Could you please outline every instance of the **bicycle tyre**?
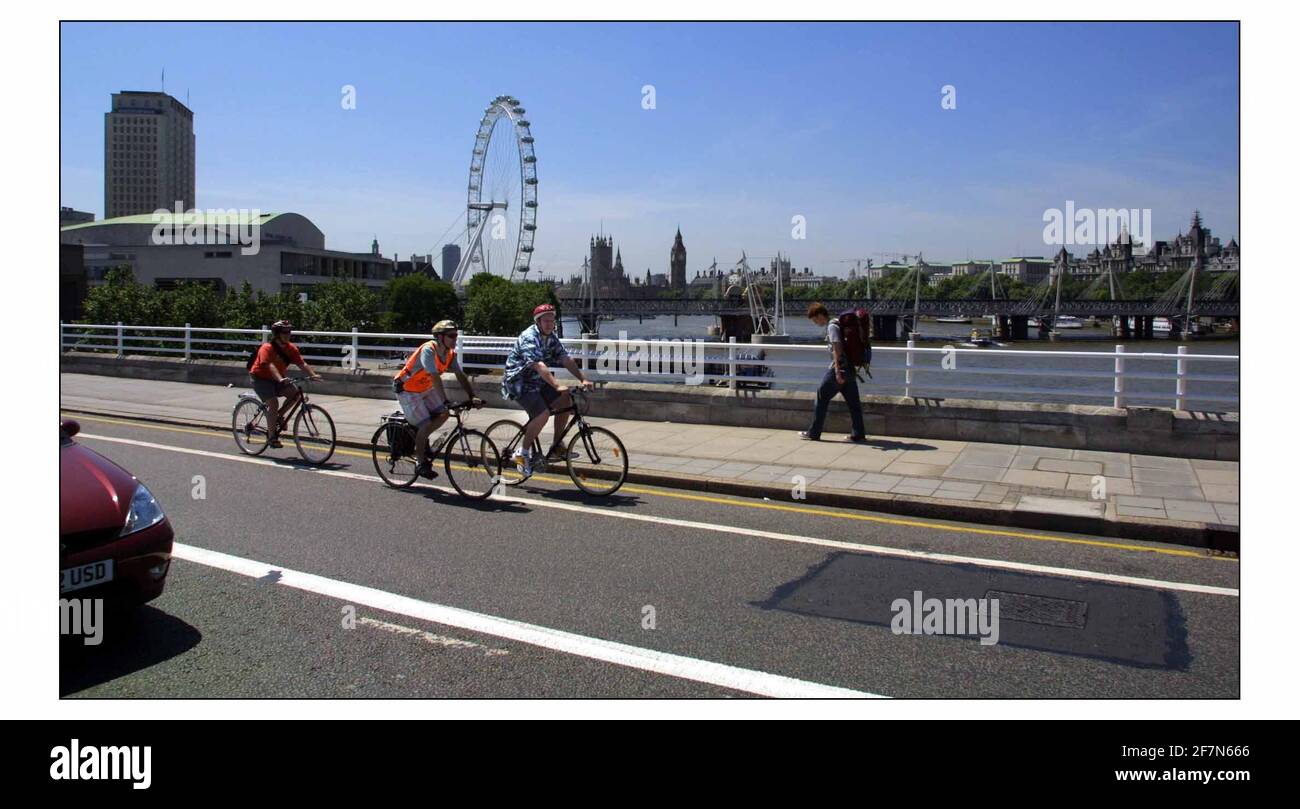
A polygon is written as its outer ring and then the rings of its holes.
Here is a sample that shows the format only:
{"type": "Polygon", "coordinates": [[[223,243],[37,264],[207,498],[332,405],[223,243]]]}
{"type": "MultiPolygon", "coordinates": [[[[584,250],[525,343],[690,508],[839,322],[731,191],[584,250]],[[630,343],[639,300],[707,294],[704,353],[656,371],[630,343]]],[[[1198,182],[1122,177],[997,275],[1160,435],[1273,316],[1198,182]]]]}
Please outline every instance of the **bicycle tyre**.
{"type": "Polygon", "coordinates": [[[232,434],[238,448],[246,455],[257,456],[263,453],[268,446],[267,419],[266,407],[263,403],[249,399],[243,399],[237,403],[232,412],[232,434]]]}
{"type": "Polygon", "coordinates": [[[508,486],[516,486],[528,479],[510,460],[510,452],[521,444],[524,431],[524,426],[511,419],[502,419],[493,423],[483,432],[484,438],[492,444],[493,451],[498,451],[498,468],[501,482],[508,486]]]}
{"type": "Polygon", "coordinates": [[[629,463],[626,448],[618,437],[611,431],[602,427],[588,427],[577,432],[569,442],[566,453],[566,463],[569,475],[576,486],[585,493],[595,496],[608,496],[614,494],[626,481],[629,463]]]}
{"type": "MultiPolygon", "coordinates": [[[[414,457],[406,454],[394,455],[389,438],[392,430],[410,430],[409,426],[385,424],[380,426],[371,439],[372,459],[376,472],[385,483],[392,488],[409,488],[417,479],[417,462],[414,457]]],[[[414,446],[414,436],[409,436],[411,445],[414,446]]]]}
{"type": "Polygon", "coordinates": [[[476,430],[459,430],[450,437],[443,452],[445,473],[452,485],[461,496],[471,500],[483,500],[493,495],[500,477],[501,462],[495,444],[484,434],[476,430]]]}
{"type": "Polygon", "coordinates": [[[316,465],[323,465],[332,457],[336,448],[336,432],[332,418],[322,407],[312,404],[305,404],[299,410],[294,420],[293,431],[295,444],[301,457],[307,462],[316,465]]]}

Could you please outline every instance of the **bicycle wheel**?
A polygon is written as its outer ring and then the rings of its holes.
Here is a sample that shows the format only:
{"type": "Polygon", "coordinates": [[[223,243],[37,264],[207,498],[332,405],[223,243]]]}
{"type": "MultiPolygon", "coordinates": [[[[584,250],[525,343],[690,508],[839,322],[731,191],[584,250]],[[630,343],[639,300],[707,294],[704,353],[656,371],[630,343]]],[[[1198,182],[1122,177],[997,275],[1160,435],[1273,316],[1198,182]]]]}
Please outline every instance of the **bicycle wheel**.
{"type": "Polygon", "coordinates": [[[468,499],[479,500],[485,499],[493,493],[499,479],[501,464],[499,455],[494,443],[485,435],[475,430],[459,430],[450,438],[444,450],[444,466],[448,479],[459,493],[468,499]]]}
{"type": "Polygon", "coordinates": [[[497,464],[501,481],[508,486],[513,486],[523,482],[526,478],[522,473],[510,460],[511,453],[523,444],[523,426],[511,419],[502,419],[489,426],[483,434],[486,441],[492,444],[492,452],[499,452],[497,464]]]}
{"type": "Polygon", "coordinates": [[[336,444],[335,428],[331,417],[322,407],[312,404],[306,404],[301,408],[294,421],[293,431],[295,443],[300,454],[307,463],[318,465],[326,463],[334,453],[336,444]]]}
{"type": "Polygon", "coordinates": [[[617,491],[625,482],[628,469],[628,455],[623,443],[614,433],[602,427],[587,427],[575,434],[568,444],[566,461],[569,474],[575,485],[585,493],[597,496],[608,496],[617,491]]]}
{"type": "Polygon", "coordinates": [[[232,432],[235,441],[241,452],[253,456],[260,455],[267,447],[268,441],[266,408],[262,403],[251,399],[243,399],[235,406],[232,416],[232,432]]]}
{"type": "Polygon", "coordinates": [[[388,486],[395,488],[406,488],[412,485],[417,477],[417,461],[413,454],[415,435],[407,425],[399,423],[381,425],[372,438],[372,458],[376,471],[388,486]]]}

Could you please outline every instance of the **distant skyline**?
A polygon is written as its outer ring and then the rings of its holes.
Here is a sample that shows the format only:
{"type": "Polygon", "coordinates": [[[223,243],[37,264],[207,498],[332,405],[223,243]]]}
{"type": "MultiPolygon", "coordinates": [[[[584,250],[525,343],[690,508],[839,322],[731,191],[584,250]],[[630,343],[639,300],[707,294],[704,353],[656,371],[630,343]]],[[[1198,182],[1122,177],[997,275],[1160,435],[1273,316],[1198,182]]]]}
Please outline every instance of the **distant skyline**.
{"type": "Polygon", "coordinates": [[[854,258],[888,260],[875,252],[918,252],[935,262],[1056,253],[1043,239],[1043,211],[1054,207],[1150,209],[1155,239],[1170,239],[1187,228],[1194,208],[1224,244],[1238,231],[1238,27],[1235,23],[681,24],[62,23],[60,89],[61,204],[103,216],[103,120],[114,91],[159,89],[166,69],[166,90],[195,111],[198,207],[300,212],[323,230],[328,248],[366,253],[376,236],[384,255],[441,254],[441,236],[463,212],[470,151],[482,108],[497,94],[512,94],[526,105],[537,145],[539,204],[534,273],[565,279],[580,268],[592,233],[612,233],[629,277],[668,272],[670,247],[679,224],[688,250],[688,278],[712,262],[731,266],[743,252],[760,261],[782,251],[796,267],[843,275],[854,258]],[[356,109],[340,104],[343,85],[356,87],[356,109]],[[793,216],[806,219],[806,239],[791,238],[793,216]],[[956,109],[940,107],[948,84],[956,89],[956,109]],[[655,109],[642,109],[644,85],[654,86],[655,109]]]}

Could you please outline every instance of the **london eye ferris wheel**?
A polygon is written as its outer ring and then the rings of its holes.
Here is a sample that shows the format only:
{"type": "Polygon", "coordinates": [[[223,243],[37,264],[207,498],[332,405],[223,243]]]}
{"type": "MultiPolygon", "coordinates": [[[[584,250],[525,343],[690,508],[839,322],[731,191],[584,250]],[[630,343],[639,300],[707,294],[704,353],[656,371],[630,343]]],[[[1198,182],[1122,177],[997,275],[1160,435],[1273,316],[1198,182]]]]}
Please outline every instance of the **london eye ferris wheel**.
{"type": "Polygon", "coordinates": [[[477,273],[489,272],[516,280],[525,280],[530,268],[536,230],[537,202],[537,179],[534,141],[525,109],[516,97],[500,94],[486,107],[477,131],[470,163],[466,214],[467,249],[455,278],[458,285],[477,273]]]}

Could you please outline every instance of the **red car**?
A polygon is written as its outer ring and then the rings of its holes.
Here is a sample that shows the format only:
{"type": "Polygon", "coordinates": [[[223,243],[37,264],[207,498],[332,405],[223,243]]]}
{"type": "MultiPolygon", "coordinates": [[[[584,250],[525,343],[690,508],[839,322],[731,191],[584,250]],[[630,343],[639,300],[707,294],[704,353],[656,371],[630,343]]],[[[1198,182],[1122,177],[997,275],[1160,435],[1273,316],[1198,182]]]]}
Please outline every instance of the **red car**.
{"type": "Polygon", "coordinates": [[[71,439],[81,430],[76,420],[60,419],[60,598],[104,598],[106,603],[128,605],[148,602],[162,593],[170,563],[174,533],[161,508],[147,488],[133,476],[104,457],[71,439]]]}

